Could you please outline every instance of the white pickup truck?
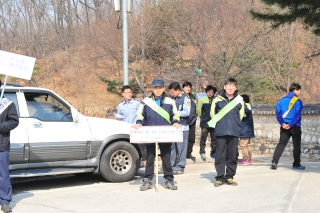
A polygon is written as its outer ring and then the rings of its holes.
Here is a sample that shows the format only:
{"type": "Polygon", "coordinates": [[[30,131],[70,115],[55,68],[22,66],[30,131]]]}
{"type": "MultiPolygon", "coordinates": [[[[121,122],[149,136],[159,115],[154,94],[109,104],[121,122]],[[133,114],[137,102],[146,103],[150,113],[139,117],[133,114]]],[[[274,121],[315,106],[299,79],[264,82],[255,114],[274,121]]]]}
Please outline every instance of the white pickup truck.
{"type": "Polygon", "coordinates": [[[6,86],[4,96],[12,101],[16,106],[19,117],[19,126],[11,132],[10,165],[10,178],[16,178],[68,174],[87,175],[98,171],[106,180],[114,182],[121,182],[131,180],[139,168],[140,163],[140,159],[145,159],[146,155],[144,145],[140,144],[131,144],[130,139],[129,130],[130,124],[117,120],[89,117],[83,115],[57,94],[52,91],[46,89],[29,87],[6,86]]]}

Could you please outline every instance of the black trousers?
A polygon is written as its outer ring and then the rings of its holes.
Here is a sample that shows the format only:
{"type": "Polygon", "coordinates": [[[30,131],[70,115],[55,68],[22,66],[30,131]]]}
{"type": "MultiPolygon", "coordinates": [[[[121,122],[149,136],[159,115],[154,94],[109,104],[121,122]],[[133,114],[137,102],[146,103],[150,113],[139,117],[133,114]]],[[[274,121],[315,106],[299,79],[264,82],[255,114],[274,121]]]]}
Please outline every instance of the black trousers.
{"type": "MultiPolygon", "coordinates": [[[[167,180],[172,181],[174,177],[173,176],[173,172],[170,160],[171,154],[171,145],[173,144],[169,143],[163,144],[159,143],[160,153],[161,151],[162,164],[164,176],[164,178],[169,179],[167,180]]],[[[155,149],[155,144],[151,144],[146,146],[147,152],[146,166],[144,178],[148,178],[148,179],[152,180],[154,175],[155,149]]]]}
{"type": "Polygon", "coordinates": [[[205,153],[206,142],[208,134],[210,133],[211,143],[210,142],[211,150],[211,154],[216,152],[216,138],[214,134],[214,128],[201,128],[201,132],[200,145],[200,150],[199,152],[200,154],[205,153]]]}
{"type": "Polygon", "coordinates": [[[237,166],[238,160],[238,145],[239,141],[238,137],[230,136],[222,136],[220,137],[216,137],[216,149],[215,166],[217,174],[216,179],[222,181],[226,181],[226,179],[233,178],[236,173],[237,166]]]}
{"type": "Polygon", "coordinates": [[[276,147],[273,157],[272,162],[278,164],[280,158],[290,138],[291,137],[292,137],[293,145],[293,157],[294,159],[293,166],[300,166],[301,158],[300,160],[301,148],[301,133],[302,135],[301,127],[297,126],[295,126],[287,130],[280,127],[280,137],[279,142],[276,147]]]}
{"type": "Polygon", "coordinates": [[[195,145],[195,136],[196,122],[193,123],[193,124],[189,126],[189,134],[188,141],[187,156],[190,156],[192,154],[194,143],[195,145]]]}

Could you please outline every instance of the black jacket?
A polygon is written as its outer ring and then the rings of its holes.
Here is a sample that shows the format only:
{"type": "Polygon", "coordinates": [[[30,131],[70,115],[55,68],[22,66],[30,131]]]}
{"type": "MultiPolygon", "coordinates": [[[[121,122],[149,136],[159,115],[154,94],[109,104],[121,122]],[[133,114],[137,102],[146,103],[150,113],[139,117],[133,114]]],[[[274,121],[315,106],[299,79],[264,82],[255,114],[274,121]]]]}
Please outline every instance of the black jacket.
{"type": "Polygon", "coordinates": [[[250,104],[246,103],[245,106],[245,112],[244,116],[242,120],[242,127],[240,137],[245,138],[250,138],[255,137],[254,132],[254,128],[253,117],[251,108],[250,104]]]}
{"type": "Polygon", "coordinates": [[[211,101],[208,96],[206,96],[204,97],[198,101],[197,112],[197,114],[200,118],[200,127],[203,128],[207,128],[209,127],[207,123],[211,120],[210,113],[212,103],[212,99],[211,101]]]}
{"type": "Polygon", "coordinates": [[[14,129],[18,126],[19,122],[19,118],[17,112],[15,104],[12,102],[0,115],[0,151],[9,151],[10,149],[10,131],[14,129]]]}
{"type": "MultiPolygon", "coordinates": [[[[215,129],[215,133],[214,131],[215,136],[231,136],[240,137],[240,133],[242,125],[241,122],[244,112],[244,104],[242,100],[241,103],[240,103],[236,106],[229,112],[219,121],[216,124],[215,129]]],[[[234,97],[233,98],[229,100],[224,91],[218,95],[214,100],[211,106],[210,116],[212,118],[220,111],[230,102],[235,98],[238,96],[237,92],[234,93],[234,97]]]]}
{"type": "Polygon", "coordinates": [[[196,106],[195,97],[193,94],[190,94],[191,104],[190,111],[189,120],[189,124],[190,126],[194,124],[196,122],[197,118],[196,106]]]}

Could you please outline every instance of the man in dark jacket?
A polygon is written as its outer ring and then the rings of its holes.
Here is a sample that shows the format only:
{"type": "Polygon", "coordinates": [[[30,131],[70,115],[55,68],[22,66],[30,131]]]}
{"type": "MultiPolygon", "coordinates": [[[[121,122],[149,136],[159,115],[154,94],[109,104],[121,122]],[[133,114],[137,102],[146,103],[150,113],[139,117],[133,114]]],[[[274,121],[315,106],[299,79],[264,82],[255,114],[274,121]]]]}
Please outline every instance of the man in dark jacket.
{"type": "Polygon", "coordinates": [[[279,100],[276,106],[276,117],[280,125],[281,125],[280,130],[280,137],[279,142],[277,145],[273,156],[271,168],[275,170],[277,167],[278,162],[291,136],[292,138],[294,147],[293,150],[293,156],[294,160],[293,165],[293,169],[298,170],[305,170],[305,166],[300,165],[301,159],[300,160],[301,148],[301,133],[302,135],[301,126],[301,115],[303,107],[303,103],[298,97],[301,92],[301,86],[296,83],[292,83],[289,89],[289,93],[284,97],[279,100]]]}
{"type": "Polygon", "coordinates": [[[251,107],[250,103],[249,105],[250,100],[249,96],[244,94],[245,95],[241,95],[245,104],[245,111],[244,116],[242,120],[242,127],[240,135],[240,148],[242,151],[243,158],[242,161],[238,164],[243,165],[251,165],[252,161],[251,159],[252,157],[251,149],[250,144],[250,139],[254,137],[254,128],[253,117],[251,107]]]}
{"type": "Polygon", "coordinates": [[[207,137],[210,132],[211,144],[210,142],[211,150],[210,155],[213,159],[216,155],[216,139],[214,133],[214,128],[209,127],[207,123],[210,119],[210,111],[213,99],[217,89],[211,85],[208,85],[205,90],[206,94],[206,96],[199,100],[197,108],[197,113],[200,118],[201,135],[200,142],[200,151],[199,151],[201,159],[204,161],[206,160],[206,155],[205,150],[207,138],[207,137]]]}
{"type": "Polygon", "coordinates": [[[237,94],[237,81],[232,78],[228,78],[224,84],[224,91],[219,94],[214,100],[211,106],[210,114],[212,119],[207,123],[211,127],[215,127],[216,145],[216,151],[215,166],[217,174],[216,179],[215,186],[218,187],[226,183],[226,184],[236,186],[237,184],[234,180],[234,176],[236,173],[238,157],[238,144],[240,135],[241,127],[241,121],[243,117],[244,111],[244,104],[241,96],[237,94]]]}
{"type": "Polygon", "coordinates": [[[192,155],[193,147],[195,143],[195,133],[197,116],[196,107],[196,101],[195,96],[191,93],[192,89],[192,85],[191,82],[187,81],[185,81],[182,85],[183,91],[186,96],[191,100],[190,112],[189,119],[189,132],[188,141],[187,158],[190,159],[194,160],[197,158],[193,156],[192,155]]]}
{"type": "MultiPolygon", "coordinates": [[[[172,125],[178,128],[181,126],[179,123],[180,118],[176,106],[175,102],[170,98],[166,96],[164,92],[165,88],[163,79],[159,78],[155,78],[152,82],[152,90],[153,92],[151,96],[143,100],[138,109],[137,114],[137,119],[135,127],[137,129],[142,126],[155,126],[172,125]],[[153,109],[158,109],[158,113],[153,109]],[[162,113],[160,111],[161,109],[162,113]]],[[[171,147],[172,143],[159,143],[159,147],[161,152],[162,164],[165,181],[165,189],[177,190],[177,186],[174,184],[173,177],[174,179],[173,172],[170,160],[171,156],[171,147]]],[[[143,179],[143,183],[139,190],[144,191],[153,188],[152,181],[154,174],[155,145],[156,144],[147,144],[147,154],[145,174],[143,179]]]]}
{"type": "MultiPolygon", "coordinates": [[[[2,102],[0,106],[0,198],[1,210],[6,213],[7,212],[11,212],[12,210],[10,206],[12,190],[9,173],[9,162],[10,140],[10,131],[17,127],[19,123],[19,119],[16,108],[15,104],[10,100],[4,97],[3,96],[2,102]]],[[[1,86],[1,80],[0,83],[1,86]]]]}
{"type": "Polygon", "coordinates": [[[182,93],[180,85],[178,82],[174,82],[170,84],[168,88],[170,92],[172,100],[174,100],[180,117],[180,124],[182,125],[183,131],[183,142],[181,143],[174,142],[172,145],[171,152],[171,164],[173,168],[173,174],[176,175],[183,174],[186,164],[186,156],[188,144],[189,128],[189,119],[191,104],[192,99],[191,101],[186,95],[182,93]]]}

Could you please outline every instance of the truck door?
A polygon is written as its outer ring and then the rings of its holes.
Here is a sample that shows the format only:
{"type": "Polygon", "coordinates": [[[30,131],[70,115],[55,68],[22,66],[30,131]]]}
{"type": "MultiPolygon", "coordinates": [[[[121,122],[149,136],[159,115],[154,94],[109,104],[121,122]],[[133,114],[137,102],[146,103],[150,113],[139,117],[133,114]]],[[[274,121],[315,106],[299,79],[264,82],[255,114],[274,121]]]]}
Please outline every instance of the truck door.
{"type": "Polygon", "coordinates": [[[46,91],[40,92],[28,92],[24,92],[29,115],[26,119],[29,137],[30,153],[30,157],[29,162],[42,162],[76,160],[87,159],[87,151],[88,143],[91,139],[90,127],[88,121],[86,120],[80,123],[74,122],[71,111],[70,106],[57,96],[46,91]]]}
{"type": "Polygon", "coordinates": [[[19,105],[22,101],[23,103],[24,96],[20,96],[24,94],[20,92],[18,92],[6,93],[5,91],[4,96],[5,97],[9,99],[15,104],[19,118],[19,124],[15,129],[11,131],[10,136],[10,165],[15,164],[21,164],[26,163],[28,162],[29,154],[28,134],[27,130],[26,119],[23,114],[23,108],[19,105]],[[22,97],[23,99],[20,98],[22,97]]]}

